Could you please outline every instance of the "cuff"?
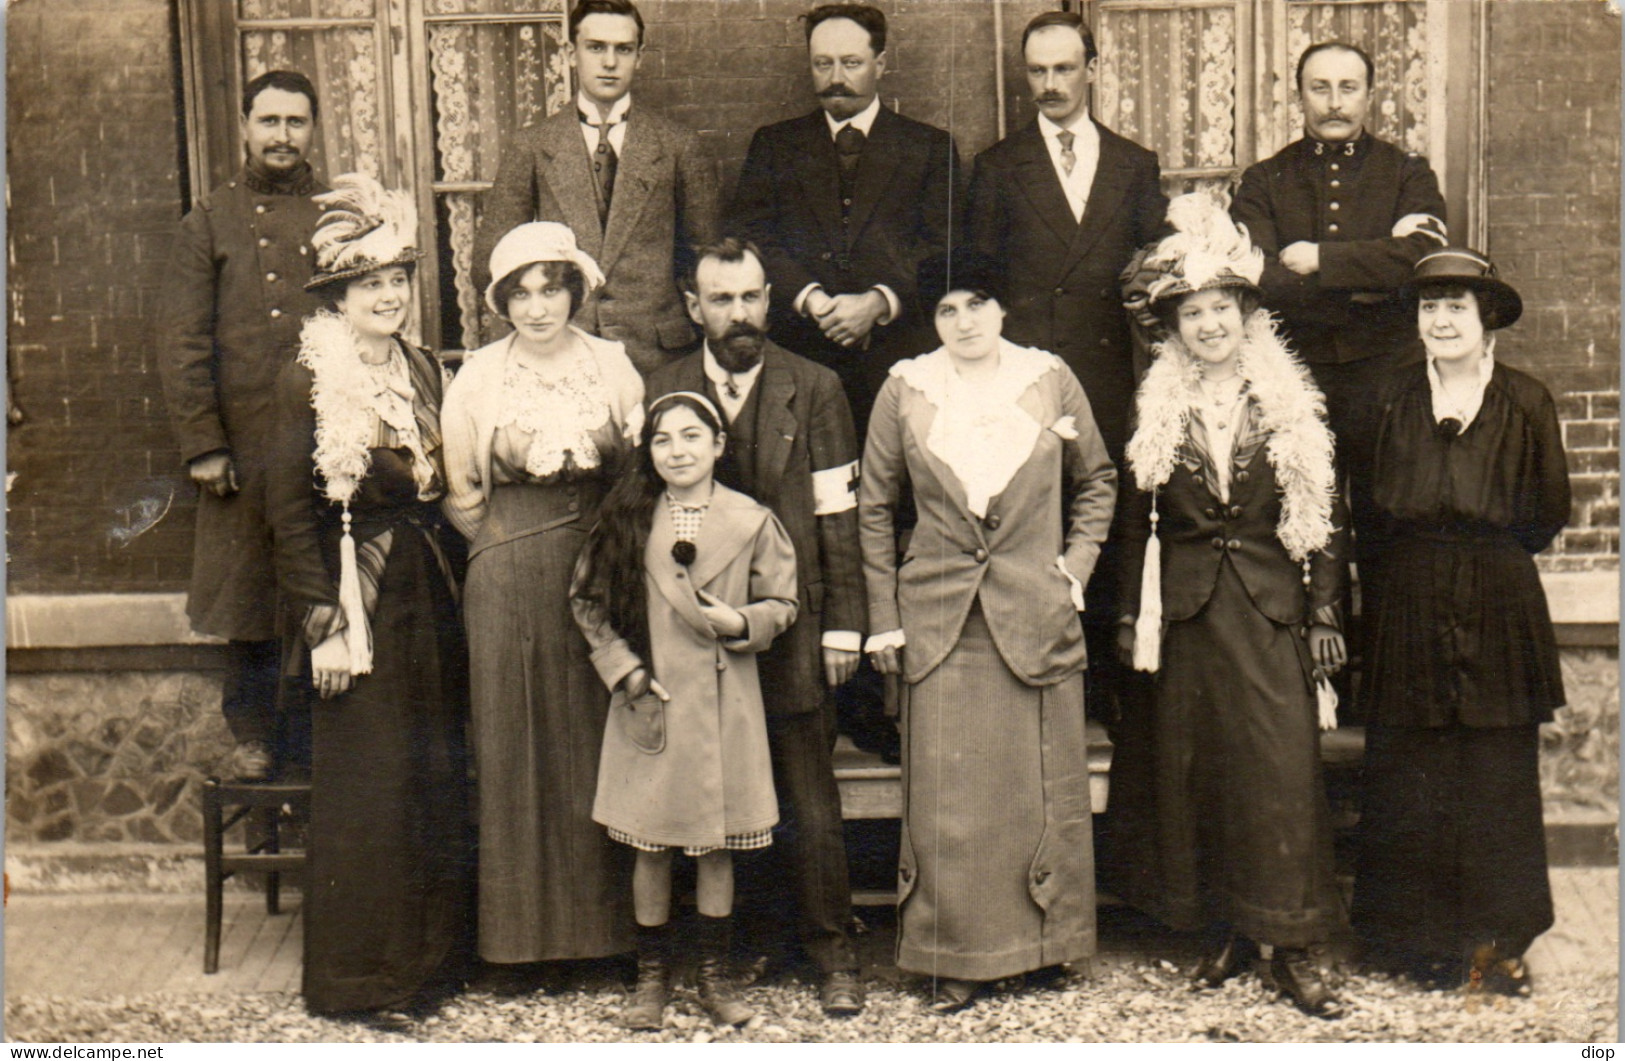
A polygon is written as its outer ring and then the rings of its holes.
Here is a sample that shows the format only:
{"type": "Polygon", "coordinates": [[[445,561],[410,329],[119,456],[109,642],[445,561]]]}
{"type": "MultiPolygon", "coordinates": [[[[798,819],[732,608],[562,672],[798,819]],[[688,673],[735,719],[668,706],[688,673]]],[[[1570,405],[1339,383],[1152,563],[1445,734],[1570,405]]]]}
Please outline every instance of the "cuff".
{"type": "Polygon", "coordinates": [[[1066,566],[1064,556],[1058,556],[1056,560],[1056,566],[1068,581],[1072,603],[1076,611],[1080,613],[1085,612],[1084,586],[1070,571],[1066,566]]]}
{"type": "Polygon", "coordinates": [[[322,603],[308,606],[301,625],[301,634],[308,648],[314,649],[329,637],[344,630],[347,624],[342,608],[336,604],[322,603]]]}
{"type": "Polygon", "coordinates": [[[906,643],[905,635],[903,629],[896,629],[869,636],[864,646],[866,652],[873,653],[889,647],[900,649],[905,647],[906,643]]]}
{"type": "Polygon", "coordinates": [[[806,316],[805,303],[809,295],[813,290],[821,288],[821,284],[812,283],[805,286],[796,296],[792,303],[792,309],[797,315],[806,316]]]}
{"type": "Polygon", "coordinates": [[[858,631],[846,630],[830,630],[823,633],[821,639],[821,647],[849,652],[862,652],[862,636],[858,631]]]}
{"type": "Polygon", "coordinates": [[[876,321],[876,326],[888,325],[896,320],[901,316],[902,311],[899,298],[889,286],[882,284],[873,286],[872,290],[878,291],[886,301],[888,308],[886,314],[876,321]]]}
{"type": "Polygon", "coordinates": [[[1342,611],[1340,605],[1334,603],[1315,608],[1311,614],[1311,624],[1327,626],[1342,633],[1342,611]]]}

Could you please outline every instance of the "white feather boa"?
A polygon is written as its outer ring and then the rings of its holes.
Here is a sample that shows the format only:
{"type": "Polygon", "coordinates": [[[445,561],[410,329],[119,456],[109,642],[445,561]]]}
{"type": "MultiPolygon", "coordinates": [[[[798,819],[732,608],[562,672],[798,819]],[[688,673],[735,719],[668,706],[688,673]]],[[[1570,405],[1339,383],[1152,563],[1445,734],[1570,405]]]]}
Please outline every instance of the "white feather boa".
{"type": "MultiPolygon", "coordinates": [[[[1327,545],[1333,533],[1332,512],[1336,481],[1333,460],[1333,438],[1325,422],[1325,402],[1306,369],[1286,347],[1267,311],[1257,309],[1246,322],[1237,368],[1256,404],[1260,427],[1270,435],[1264,449],[1282,493],[1282,510],[1275,534],[1290,556],[1300,563],[1327,545]]],[[[1155,345],[1155,359],[1141,386],[1136,400],[1137,428],[1124,452],[1139,489],[1153,492],[1167,483],[1176,462],[1178,447],[1185,440],[1192,401],[1199,394],[1200,360],[1190,354],[1177,335],[1155,345]]]]}

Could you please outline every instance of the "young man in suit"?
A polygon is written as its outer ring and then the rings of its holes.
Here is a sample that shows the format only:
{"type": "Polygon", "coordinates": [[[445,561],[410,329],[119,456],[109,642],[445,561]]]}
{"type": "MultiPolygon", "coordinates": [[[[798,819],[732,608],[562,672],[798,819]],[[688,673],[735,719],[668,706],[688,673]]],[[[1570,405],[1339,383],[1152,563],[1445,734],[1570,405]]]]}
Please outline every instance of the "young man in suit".
{"type": "Polygon", "coordinates": [[[1329,424],[1336,438],[1338,471],[1350,481],[1349,501],[1361,560],[1369,560],[1369,539],[1362,550],[1359,538],[1371,510],[1369,481],[1381,380],[1400,364],[1423,356],[1413,310],[1398,295],[1418,259],[1447,242],[1444,201],[1427,159],[1372,136],[1365,127],[1375,67],[1360,48],[1337,42],[1320,42],[1307,47],[1298,65],[1297,78],[1306,136],[1246,170],[1230,211],[1267,259],[1262,281],[1265,306],[1282,318],[1289,343],[1309,368],[1326,398],[1329,424]]]}
{"type": "Polygon", "coordinates": [[[851,906],[840,802],[831,757],[836,731],[830,692],[854,674],[867,618],[856,522],[857,447],[847,400],[833,371],[777,347],[765,337],[771,290],[755,246],[730,238],[700,249],[684,295],[689,312],[706,336],[701,350],[658,371],[649,378],[648,400],[676,390],[707,394],[727,420],[727,447],[715,470],[718,481],[770,507],[795,544],[800,608],[795,624],[758,658],[774,777],[785,825],[803,945],[822,974],[821,1004],[830,1015],[853,1015],[863,1010],[864,994],[849,933],[851,906]]]}
{"type": "Polygon", "coordinates": [[[948,132],[898,115],[880,104],[877,86],[886,69],[886,20],[881,10],[859,2],[818,6],[805,15],[813,88],[820,106],[806,115],[757,129],[741,171],[731,212],[732,224],[761,248],[763,264],[774,291],[770,330],[777,343],[834,370],[846,386],[861,440],[874,398],[892,363],[936,346],[928,309],[919,302],[917,272],[922,260],[946,257],[956,207],[957,151],[948,132]]]}
{"type": "MultiPolygon", "coordinates": [[[[976,160],[967,215],[967,243],[984,257],[1007,269],[1006,339],[1057,354],[1081,381],[1109,455],[1120,465],[1126,443],[1137,380],[1133,344],[1119,277],[1135,252],[1161,234],[1166,208],[1157,156],[1092,120],[1086,94],[1097,73],[1098,54],[1093,36],[1078,14],[1046,11],[1028,22],[1022,43],[1027,79],[1039,113],[1034,121],[981,153],[976,160]]],[[[1089,649],[1091,713],[1109,721],[1126,680],[1113,655],[1117,542],[1108,540],[1088,590],[1084,626],[1089,649]]]]}
{"type": "Polygon", "coordinates": [[[688,266],[688,247],[714,238],[717,218],[716,178],[696,135],[646,108],[632,108],[631,88],[643,54],[644,20],[630,0],[580,0],[570,13],[568,55],[580,86],[573,105],[522,131],[505,154],[494,185],[486,195],[474,252],[476,286],[484,289],[489,253],[501,236],[519,224],[534,221],[561,221],[574,231],[579,246],[597,262],[607,279],[577,310],[575,323],[599,336],[623,342],[633,363],[645,374],[692,348],[696,337],[679,298],[678,282],[688,266]]]}

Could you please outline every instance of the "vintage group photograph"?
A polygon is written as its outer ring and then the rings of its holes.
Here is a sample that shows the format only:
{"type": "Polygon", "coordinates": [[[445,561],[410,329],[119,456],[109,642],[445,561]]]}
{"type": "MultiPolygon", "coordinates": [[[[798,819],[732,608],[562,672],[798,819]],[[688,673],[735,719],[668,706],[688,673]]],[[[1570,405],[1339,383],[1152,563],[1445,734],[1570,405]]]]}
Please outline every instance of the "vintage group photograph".
{"type": "Polygon", "coordinates": [[[1615,1042],[1619,1037],[1619,455],[1622,10],[1608,0],[15,0],[6,5],[6,699],[3,1038],[12,1043],[1615,1042]]]}

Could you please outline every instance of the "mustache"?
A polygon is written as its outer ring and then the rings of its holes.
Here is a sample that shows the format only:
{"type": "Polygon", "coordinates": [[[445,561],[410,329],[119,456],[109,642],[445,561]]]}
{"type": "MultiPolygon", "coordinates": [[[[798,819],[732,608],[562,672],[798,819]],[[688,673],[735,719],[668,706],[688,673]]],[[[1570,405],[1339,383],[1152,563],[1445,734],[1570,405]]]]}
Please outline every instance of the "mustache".
{"type": "Polygon", "coordinates": [[[857,94],[843,85],[831,85],[831,86],[817,93],[818,98],[857,98],[857,94]]]}
{"type": "Polygon", "coordinates": [[[1048,103],[1066,103],[1068,98],[1065,95],[1054,92],[1047,92],[1036,97],[1035,102],[1039,104],[1048,103]]]}
{"type": "Polygon", "coordinates": [[[766,331],[747,321],[732,322],[718,339],[722,341],[737,338],[765,338],[766,331]]]}

